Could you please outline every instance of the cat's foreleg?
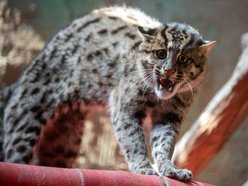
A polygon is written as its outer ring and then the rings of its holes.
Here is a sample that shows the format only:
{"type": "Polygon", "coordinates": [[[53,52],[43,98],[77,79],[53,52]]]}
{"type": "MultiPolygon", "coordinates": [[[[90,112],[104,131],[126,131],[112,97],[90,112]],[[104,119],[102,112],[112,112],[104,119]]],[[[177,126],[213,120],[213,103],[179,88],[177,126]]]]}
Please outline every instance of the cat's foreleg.
{"type": "Polygon", "coordinates": [[[186,181],[187,181],[191,180],[192,176],[192,172],[186,169],[177,169],[171,161],[170,159],[171,159],[173,152],[177,134],[178,133],[176,125],[172,123],[168,122],[167,123],[161,124],[156,124],[153,129],[151,134],[152,152],[155,162],[158,168],[159,173],[163,176],[167,176],[181,180],[186,181]]]}
{"type": "Polygon", "coordinates": [[[129,168],[132,172],[139,173],[143,174],[156,175],[157,173],[152,167],[148,159],[147,151],[144,139],[144,135],[141,120],[144,115],[142,110],[138,110],[140,107],[137,102],[132,100],[130,96],[123,95],[119,92],[113,92],[111,96],[111,100],[110,109],[112,122],[114,131],[119,144],[128,164],[129,168]]]}

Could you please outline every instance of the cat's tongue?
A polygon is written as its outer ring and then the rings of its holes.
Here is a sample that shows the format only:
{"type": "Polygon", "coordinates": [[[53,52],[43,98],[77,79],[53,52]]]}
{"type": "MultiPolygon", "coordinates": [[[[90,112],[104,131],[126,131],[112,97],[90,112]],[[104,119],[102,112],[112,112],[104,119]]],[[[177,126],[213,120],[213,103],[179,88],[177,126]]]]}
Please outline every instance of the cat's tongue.
{"type": "Polygon", "coordinates": [[[174,87],[174,82],[166,78],[160,78],[159,81],[159,85],[160,83],[159,87],[160,91],[162,88],[169,92],[172,92],[174,87]]]}

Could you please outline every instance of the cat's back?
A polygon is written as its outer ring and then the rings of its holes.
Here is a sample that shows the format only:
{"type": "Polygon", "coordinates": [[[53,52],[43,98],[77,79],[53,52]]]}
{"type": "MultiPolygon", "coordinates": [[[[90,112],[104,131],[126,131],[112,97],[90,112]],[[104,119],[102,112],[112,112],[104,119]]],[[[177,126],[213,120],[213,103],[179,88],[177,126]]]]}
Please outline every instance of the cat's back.
{"type": "Polygon", "coordinates": [[[127,52],[133,48],[137,49],[137,45],[141,39],[138,32],[137,25],[148,27],[156,27],[161,24],[156,20],[147,15],[138,9],[123,6],[121,7],[112,7],[97,9],[86,15],[75,20],[68,26],[58,32],[46,46],[43,52],[38,58],[42,58],[43,62],[48,63],[50,67],[62,61],[71,65],[78,65],[79,61],[85,61],[90,62],[95,59],[98,60],[99,56],[102,59],[111,60],[115,58],[117,53],[121,54],[127,52]]]}
{"type": "Polygon", "coordinates": [[[117,77],[115,73],[119,74],[126,73],[132,69],[134,61],[131,54],[137,52],[138,47],[141,42],[141,38],[137,26],[154,27],[158,27],[161,23],[147,15],[138,9],[123,6],[121,7],[111,7],[94,10],[89,14],[75,20],[67,27],[59,32],[48,45],[45,52],[47,55],[46,59],[48,59],[49,66],[57,65],[64,61],[66,67],[65,70],[73,68],[77,71],[83,70],[85,75],[97,77],[103,79],[110,76],[117,77]],[[132,63],[130,67],[129,63],[132,63]],[[59,53],[56,54],[57,50],[59,53]]]}
{"type": "Polygon", "coordinates": [[[114,44],[116,47],[118,42],[122,46],[119,48],[113,48],[118,52],[121,50],[130,49],[130,45],[136,41],[141,39],[138,31],[137,26],[147,27],[150,28],[158,27],[162,24],[155,19],[147,15],[138,9],[128,7],[124,6],[120,7],[116,6],[117,7],[110,7],[93,10],[91,13],[84,16],[73,21],[70,26],[60,32],[58,35],[65,38],[65,45],[68,41],[72,41],[74,43],[79,42],[80,46],[85,49],[83,52],[90,50],[94,50],[94,48],[101,48],[112,47],[108,44],[114,44]]]}
{"type": "Polygon", "coordinates": [[[68,84],[68,82],[82,82],[86,80],[92,84],[96,84],[105,85],[107,81],[109,84],[116,85],[123,74],[129,74],[129,72],[135,70],[135,55],[141,42],[141,38],[136,26],[157,27],[161,25],[158,21],[150,17],[138,9],[135,9],[123,6],[124,7],[111,7],[94,10],[89,14],[75,20],[68,26],[57,33],[40,54],[31,63],[22,76],[21,84],[25,84],[27,86],[36,84],[40,86],[52,86],[57,87],[62,84],[68,84]]]}
{"type": "Polygon", "coordinates": [[[89,15],[93,15],[98,16],[108,19],[116,20],[117,22],[121,22],[132,25],[137,25],[147,27],[155,27],[160,26],[161,23],[155,19],[145,14],[145,13],[138,9],[124,6],[117,6],[115,7],[111,7],[103,8],[92,11],[93,12],[89,15]]]}

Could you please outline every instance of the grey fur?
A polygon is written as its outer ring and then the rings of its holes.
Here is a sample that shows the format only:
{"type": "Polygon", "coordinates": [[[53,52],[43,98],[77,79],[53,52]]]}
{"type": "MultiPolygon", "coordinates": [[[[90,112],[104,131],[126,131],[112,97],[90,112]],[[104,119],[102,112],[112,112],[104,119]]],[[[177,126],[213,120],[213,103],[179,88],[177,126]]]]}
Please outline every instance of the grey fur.
{"type": "Polygon", "coordinates": [[[177,169],[170,161],[178,131],[181,123],[193,99],[197,86],[202,79],[206,69],[206,57],[198,48],[204,43],[198,32],[188,25],[175,23],[164,25],[135,9],[123,7],[111,7],[93,11],[92,13],[74,21],[66,28],[60,31],[47,45],[44,49],[30,64],[18,81],[15,89],[6,104],[1,104],[1,121],[4,131],[4,142],[3,147],[4,161],[20,163],[30,163],[43,165],[71,167],[78,153],[80,142],[80,137],[83,132],[83,123],[85,115],[94,108],[105,108],[108,104],[115,134],[131,171],[144,174],[158,174],[170,176],[182,180],[191,180],[191,171],[177,169]],[[153,128],[151,132],[151,141],[153,158],[158,166],[159,174],[153,169],[148,159],[142,126],[142,122],[148,114],[152,119],[153,128]]]}

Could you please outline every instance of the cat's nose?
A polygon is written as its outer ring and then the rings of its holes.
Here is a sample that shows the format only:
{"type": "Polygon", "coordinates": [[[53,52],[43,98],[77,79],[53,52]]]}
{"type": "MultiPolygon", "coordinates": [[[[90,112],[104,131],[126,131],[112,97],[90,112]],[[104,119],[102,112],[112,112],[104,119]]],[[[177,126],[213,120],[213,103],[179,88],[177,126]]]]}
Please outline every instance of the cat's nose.
{"type": "Polygon", "coordinates": [[[165,69],[164,73],[168,79],[170,77],[175,73],[175,70],[173,69],[165,69]]]}

